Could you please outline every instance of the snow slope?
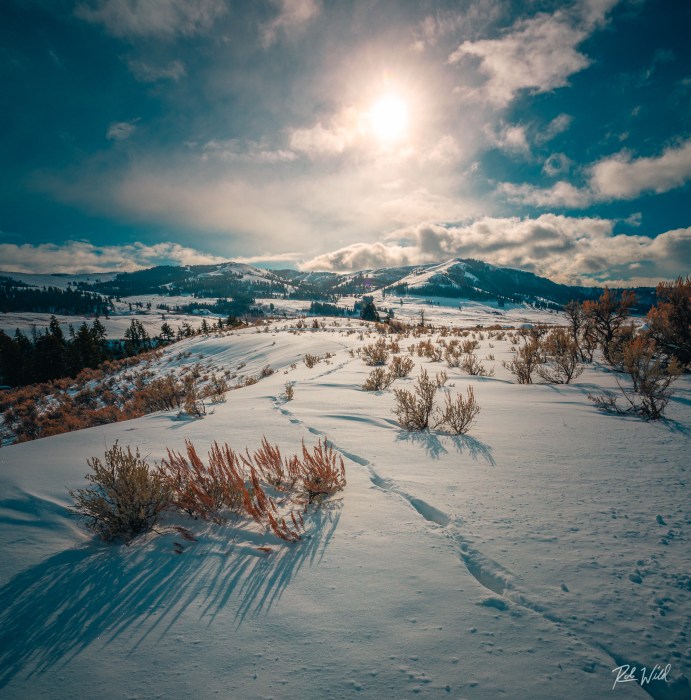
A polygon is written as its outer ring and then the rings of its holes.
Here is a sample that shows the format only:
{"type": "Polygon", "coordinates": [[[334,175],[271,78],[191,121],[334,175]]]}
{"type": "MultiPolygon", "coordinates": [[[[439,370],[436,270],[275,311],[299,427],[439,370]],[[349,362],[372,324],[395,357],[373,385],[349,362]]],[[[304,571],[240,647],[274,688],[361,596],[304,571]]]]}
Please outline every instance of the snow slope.
{"type": "MultiPolygon", "coordinates": [[[[202,420],[181,422],[172,411],[1,449],[0,461],[0,696],[4,698],[208,698],[525,698],[687,698],[691,661],[688,463],[691,417],[691,380],[681,379],[664,423],[600,415],[585,396],[596,387],[615,386],[613,376],[595,365],[570,386],[517,386],[499,362],[509,357],[508,342],[483,340],[479,356],[495,353],[496,378],[477,379],[447,368],[452,393],[472,384],[483,411],[466,437],[402,432],[395,421],[392,392],[364,393],[360,388],[370,369],[347,351],[372,341],[358,321],[325,319],[326,328],[295,333],[292,321],[274,324],[268,334],[248,329],[227,336],[189,339],[165,351],[201,353],[219,367],[254,375],[267,364],[278,371],[254,385],[233,391],[202,420]],[[184,520],[198,539],[189,543],[168,527],[127,547],[95,543],[68,513],[68,488],[83,487],[87,459],[116,441],[138,447],[152,462],[191,439],[203,454],[214,439],[241,449],[258,447],[263,434],[289,453],[326,435],[346,460],[348,485],[340,497],[308,515],[305,541],[291,546],[237,522],[219,526],[184,520]],[[625,664],[669,666],[673,688],[631,682],[613,687],[613,668],[625,664]],[[335,356],[308,369],[301,360],[305,353],[326,354],[335,356]],[[294,401],[281,398],[286,380],[295,384],[294,401]]],[[[416,357],[414,375],[424,366],[432,375],[444,366],[416,357]]],[[[414,376],[395,382],[400,387],[412,385],[414,376]]]]}

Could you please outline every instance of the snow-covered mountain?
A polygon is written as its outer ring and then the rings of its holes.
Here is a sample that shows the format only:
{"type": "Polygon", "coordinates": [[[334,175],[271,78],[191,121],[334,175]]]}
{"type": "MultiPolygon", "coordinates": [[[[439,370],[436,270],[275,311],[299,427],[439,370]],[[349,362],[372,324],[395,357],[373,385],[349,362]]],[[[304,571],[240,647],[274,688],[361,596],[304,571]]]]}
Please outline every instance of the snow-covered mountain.
{"type": "MultiPolygon", "coordinates": [[[[563,285],[532,273],[515,269],[498,267],[477,260],[456,258],[444,262],[414,266],[368,269],[350,273],[320,272],[301,272],[288,269],[268,270],[237,262],[180,267],[160,266],[135,272],[98,276],[98,281],[80,276],[71,280],[63,276],[56,278],[63,287],[69,283],[82,289],[118,297],[151,294],[191,294],[202,297],[280,297],[324,299],[381,291],[385,294],[454,298],[496,302],[530,303],[549,306],[560,306],[572,299],[585,299],[599,296],[601,289],[563,285]]],[[[0,273],[36,286],[51,284],[52,277],[0,273]]],[[[642,309],[654,303],[654,290],[650,288],[636,289],[642,309]]]]}

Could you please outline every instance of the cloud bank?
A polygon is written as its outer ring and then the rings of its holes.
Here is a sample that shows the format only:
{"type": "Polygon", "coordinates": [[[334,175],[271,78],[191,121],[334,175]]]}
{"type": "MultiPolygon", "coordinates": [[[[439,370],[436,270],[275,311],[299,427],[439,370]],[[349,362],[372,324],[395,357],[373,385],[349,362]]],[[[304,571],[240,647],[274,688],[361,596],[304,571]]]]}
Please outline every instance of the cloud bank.
{"type": "Polygon", "coordinates": [[[304,270],[348,271],[378,267],[412,265],[436,262],[455,257],[476,258],[496,265],[522,269],[568,284],[600,284],[617,280],[628,280],[627,284],[654,285],[661,279],[673,279],[681,268],[691,268],[691,227],[665,232],[654,238],[643,235],[614,234],[614,221],[598,218],[579,218],[544,214],[536,218],[501,218],[485,217],[465,226],[443,226],[436,224],[426,224],[392,233],[382,242],[357,243],[311,259],[301,265],[304,270]]]}
{"type": "Polygon", "coordinates": [[[48,274],[56,273],[79,274],[117,271],[128,272],[164,264],[196,265],[223,262],[224,258],[206,254],[174,242],[164,242],[152,245],[147,245],[139,242],[123,245],[98,246],[82,241],[69,241],[62,244],[0,244],[0,267],[6,272],[48,274]]]}
{"type": "MultiPolygon", "coordinates": [[[[566,181],[560,181],[547,188],[526,184],[501,183],[497,190],[511,201],[542,207],[582,208],[598,202],[633,199],[645,193],[664,193],[683,186],[691,179],[691,138],[676,146],[670,146],[659,156],[633,158],[630,152],[624,151],[605,158],[584,169],[588,180],[585,187],[577,187],[566,181]]],[[[547,174],[562,171],[555,168],[555,161],[545,163],[547,174]]]]}

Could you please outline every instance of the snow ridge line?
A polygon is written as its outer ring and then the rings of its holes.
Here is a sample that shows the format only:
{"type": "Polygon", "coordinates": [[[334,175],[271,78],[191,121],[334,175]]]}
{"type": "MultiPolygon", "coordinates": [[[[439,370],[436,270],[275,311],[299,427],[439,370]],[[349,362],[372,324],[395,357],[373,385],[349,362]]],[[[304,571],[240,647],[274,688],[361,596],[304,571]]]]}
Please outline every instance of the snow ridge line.
{"type": "MultiPolygon", "coordinates": [[[[365,468],[373,485],[385,493],[391,494],[403,499],[425,520],[433,525],[458,548],[459,556],[469,573],[482,587],[501,598],[487,600],[484,604],[502,610],[506,608],[505,600],[534,613],[565,631],[592,649],[608,657],[617,667],[627,665],[631,668],[642,668],[641,664],[633,663],[576,629],[545,606],[532,600],[514,588],[512,574],[505,568],[470,545],[467,538],[457,531],[452,533],[447,526],[460,523],[460,519],[451,517],[425,501],[409,494],[395,485],[394,481],[378,474],[369,460],[342,448],[328,439],[332,448],[347,459],[365,468]]],[[[640,688],[654,700],[684,700],[688,695],[689,685],[682,680],[671,684],[664,682],[640,684],[640,688]]],[[[281,406],[278,397],[272,397],[273,407],[294,424],[304,426],[307,431],[316,436],[327,438],[324,432],[305,423],[288,410],[281,406]]]]}

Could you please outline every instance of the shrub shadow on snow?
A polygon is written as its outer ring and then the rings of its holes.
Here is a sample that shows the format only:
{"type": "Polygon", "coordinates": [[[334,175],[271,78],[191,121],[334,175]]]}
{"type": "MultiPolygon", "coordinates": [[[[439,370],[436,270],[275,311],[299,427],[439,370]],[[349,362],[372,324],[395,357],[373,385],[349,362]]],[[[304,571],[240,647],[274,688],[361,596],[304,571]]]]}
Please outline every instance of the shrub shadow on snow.
{"type": "Polygon", "coordinates": [[[467,454],[475,461],[483,461],[492,466],[496,464],[490,447],[477,439],[467,435],[439,435],[426,431],[410,431],[400,430],[396,438],[396,442],[407,442],[419,445],[424,448],[428,456],[434,459],[438,459],[449,452],[444,443],[448,441],[460,455],[467,454]],[[445,438],[443,443],[440,437],[445,438]]]}
{"type": "Polygon", "coordinates": [[[452,436],[449,438],[456,448],[459,453],[463,454],[467,452],[474,461],[478,461],[482,460],[491,466],[497,465],[492,454],[492,449],[488,445],[473,437],[466,435],[452,436]]]}
{"type": "Polygon", "coordinates": [[[152,634],[162,639],[185,612],[207,618],[210,625],[222,608],[229,604],[235,606],[238,626],[249,616],[267,613],[279,600],[293,578],[305,564],[318,564],[336,529],[340,516],[340,501],[326,502],[321,508],[309,513],[305,541],[292,544],[283,543],[270,535],[248,532],[230,524],[220,528],[212,528],[196,542],[187,542],[174,533],[165,533],[146,542],[136,542],[130,547],[94,544],[63,551],[20,573],[0,589],[0,690],[21,672],[30,677],[68,663],[87,647],[95,643],[105,645],[122,636],[131,641],[133,650],[152,634]]]}

